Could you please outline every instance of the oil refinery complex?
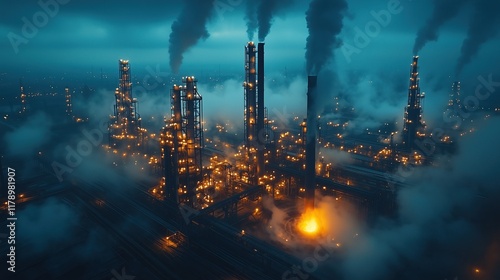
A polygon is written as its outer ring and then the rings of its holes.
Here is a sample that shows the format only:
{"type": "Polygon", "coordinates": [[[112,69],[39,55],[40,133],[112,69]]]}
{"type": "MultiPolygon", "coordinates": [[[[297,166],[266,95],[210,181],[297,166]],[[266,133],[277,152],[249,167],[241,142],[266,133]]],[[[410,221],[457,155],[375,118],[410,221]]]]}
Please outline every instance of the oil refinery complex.
{"type": "MultiPolygon", "coordinates": [[[[128,174],[139,171],[154,179],[121,182],[132,187],[112,198],[106,188],[106,179],[99,177],[92,179],[68,172],[60,182],[53,180],[55,186],[70,184],[73,188],[56,187],[53,192],[35,193],[39,196],[60,195],[73,204],[83,205],[84,213],[131,251],[122,253],[141,257],[146,275],[152,279],[160,279],[166,275],[184,277],[235,277],[239,279],[298,279],[285,276],[303,261],[297,256],[297,243],[307,252],[313,253],[315,242],[332,241],[331,258],[343,250],[341,239],[330,235],[326,227],[329,214],[319,207],[326,199],[332,207],[350,207],[362,219],[369,223],[379,216],[393,217],[396,212],[396,194],[406,183],[401,170],[431,165],[436,154],[453,151],[455,143],[448,134],[434,135],[424,121],[423,104],[424,93],[420,90],[419,57],[414,55],[410,66],[409,81],[406,106],[401,111],[403,122],[402,131],[388,129],[385,134],[344,137],[347,123],[337,122],[324,117],[323,107],[318,105],[321,101],[321,76],[309,76],[303,94],[307,96],[306,115],[278,121],[271,118],[266,107],[265,44],[250,42],[244,46],[244,64],[241,69],[244,78],[241,98],[244,102],[240,120],[232,120],[242,124],[243,133],[228,137],[222,124],[217,124],[217,129],[209,131],[203,113],[203,103],[209,96],[202,97],[196,76],[185,76],[169,85],[170,90],[162,97],[170,103],[170,108],[164,108],[164,126],[153,131],[146,130],[139,112],[141,100],[134,98],[131,65],[128,60],[120,59],[118,63],[118,86],[114,94],[114,105],[98,147],[99,153],[112,158],[112,168],[128,174]],[[113,224],[127,214],[128,208],[156,226],[146,232],[124,233],[113,228],[113,224]],[[206,260],[205,271],[191,271],[189,263],[206,260]],[[335,161],[335,153],[347,154],[350,160],[340,163],[335,161]],[[276,224],[278,214],[284,217],[276,224]],[[140,242],[133,236],[141,236],[140,242]]],[[[70,125],[87,125],[88,117],[77,117],[73,106],[74,90],[64,87],[64,114],[70,125]]],[[[20,82],[20,117],[30,114],[29,96],[20,82]]],[[[454,82],[447,108],[460,106],[460,82],[454,82]]],[[[44,152],[39,152],[38,165],[51,174],[55,165],[44,152]]],[[[309,271],[310,279],[327,279],[339,271],[318,269],[309,271]]],[[[233,104],[220,104],[220,111],[233,104]]],[[[27,200],[34,196],[27,187],[27,200]]],[[[334,98],[331,106],[339,105],[334,98]]],[[[340,108],[327,108],[338,112],[340,108]]]]}

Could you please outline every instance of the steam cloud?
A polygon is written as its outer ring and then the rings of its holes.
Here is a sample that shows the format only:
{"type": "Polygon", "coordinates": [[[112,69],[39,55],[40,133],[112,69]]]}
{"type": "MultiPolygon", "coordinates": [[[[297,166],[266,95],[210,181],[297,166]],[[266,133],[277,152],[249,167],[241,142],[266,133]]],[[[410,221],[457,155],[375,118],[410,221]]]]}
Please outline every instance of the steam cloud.
{"type": "Polygon", "coordinates": [[[272,25],[273,19],[277,11],[281,8],[285,7],[290,4],[293,0],[261,0],[253,1],[249,0],[247,3],[246,19],[247,21],[247,31],[249,40],[253,40],[254,34],[258,27],[258,33],[259,41],[263,42],[269,33],[272,25]]]}
{"type": "Polygon", "coordinates": [[[474,2],[474,7],[475,9],[468,29],[467,36],[462,45],[460,58],[457,65],[456,72],[457,76],[459,75],[465,65],[469,63],[474,55],[476,55],[482,45],[498,33],[498,23],[500,22],[498,18],[497,13],[500,8],[500,4],[498,1],[484,0],[479,0],[474,2]]]}
{"type": "Polygon", "coordinates": [[[343,273],[347,279],[454,279],[472,279],[474,265],[479,265],[482,279],[498,279],[500,271],[493,263],[498,262],[498,256],[486,253],[498,245],[500,228],[487,213],[497,212],[500,193],[495,178],[498,157],[491,153],[490,147],[496,144],[500,136],[496,132],[500,119],[495,119],[490,121],[475,134],[465,138],[461,145],[461,153],[447,162],[444,158],[439,168],[431,167],[421,169],[411,176],[408,187],[402,188],[398,195],[399,212],[395,220],[379,220],[374,227],[361,234],[361,240],[351,246],[343,262],[343,273]],[[478,160],[485,164],[477,165],[478,160]]]}
{"type": "Polygon", "coordinates": [[[201,39],[206,40],[210,35],[205,26],[212,13],[214,5],[214,0],[186,0],[185,5],[178,18],[172,25],[172,31],[170,35],[169,42],[170,66],[174,73],[178,73],[178,72],[183,60],[183,55],[186,51],[197,43],[201,39]]]}
{"type": "Polygon", "coordinates": [[[451,19],[456,16],[463,4],[467,0],[437,0],[433,2],[434,4],[434,9],[431,17],[419,31],[418,31],[414,46],[413,52],[416,56],[426,44],[431,41],[436,41],[438,38],[438,32],[440,27],[447,21],[451,19]]]}
{"type": "Polygon", "coordinates": [[[331,58],[333,50],[341,46],[342,42],[337,36],[341,31],[343,26],[342,22],[344,14],[348,7],[346,0],[313,0],[310,4],[309,9],[306,13],[307,26],[309,31],[309,35],[307,39],[306,52],[307,70],[309,74],[317,74],[323,67],[326,62],[331,58]]]}
{"type": "Polygon", "coordinates": [[[71,232],[79,221],[79,215],[67,205],[57,199],[50,198],[39,205],[30,205],[18,213],[20,217],[19,228],[19,239],[28,244],[32,251],[36,253],[43,252],[50,249],[53,244],[66,242],[70,240],[71,232]],[[36,239],[30,234],[37,231],[36,239]]]}

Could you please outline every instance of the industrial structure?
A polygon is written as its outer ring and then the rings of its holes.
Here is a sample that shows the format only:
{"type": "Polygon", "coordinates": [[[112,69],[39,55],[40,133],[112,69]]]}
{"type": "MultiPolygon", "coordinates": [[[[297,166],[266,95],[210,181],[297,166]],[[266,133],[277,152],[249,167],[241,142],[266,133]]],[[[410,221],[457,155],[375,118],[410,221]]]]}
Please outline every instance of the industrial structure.
{"type": "MultiPolygon", "coordinates": [[[[268,115],[265,105],[265,43],[248,42],[244,48],[244,87],[243,133],[233,126],[234,131],[228,131],[230,120],[205,124],[203,113],[203,97],[198,91],[198,80],[193,76],[182,77],[180,84],[169,84],[164,96],[171,102],[159,134],[147,134],[137,110],[137,100],[132,93],[133,85],[129,60],[119,60],[119,84],[114,94],[115,104],[108,128],[109,142],[113,165],[107,172],[95,172],[96,178],[84,178],[86,172],[72,172],[73,180],[66,180],[51,191],[67,198],[63,201],[81,208],[86,219],[92,219],[116,241],[120,265],[128,262],[126,256],[138,260],[159,279],[178,274],[183,279],[284,279],[287,271],[308,269],[303,256],[318,255],[317,244],[322,244],[332,262],[339,259],[336,254],[350,249],[339,244],[348,236],[349,242],[357,242],[358,234],[347,236],[336,229],[356,229],[351,225],[342,223],[354,217],[367,220],[367,225],[384,215],[397,215],[396,204],[398,189],[406,186],[405,170],[432,162],[434,154],[422,152],[422,143],[433,141],[433,153],[445,150],[451,141],[449,136],[425,135],[426,125],[422,117],[424,93],[420,89],[418,56],[413,57],[403,123],[402,144],[398,140],[395,124],[366,125],[359,134],[352,133],[349,123],[355,122],[358,130],[360,123],[353,103],[347,110],[341,103],[348,102],[342,96],[329,99],[318,84],[318,76],[308,76],[307,87],[300,90],[306,97],[306,115],[278,116],[285,119],[275,123],[268,115]],[[128,175],[136,167],[120,169],[124,163],[132,163],[143,170],[147,159],[156,173],[153,182],[149,178],[124,177],[134,179],[125,191],[109,192],[109,184],[130,184],[124,180],[115,180],[122,174],[128,175]],[[349,218],[339,218],[337,210],[345,206],[349,211],[349,218]],[[154,143],[155,151],[150,154],[146,147],[154,143]],[[126,162],[130,155],[134,160],[126,162]]],[[[80,97],[90,98],[92,90],[86,85],[81,95],[65,87],[65,115],[79,123],[78,107],[71,104],[80,97]]],[[[301,279],[335,279],[337,275],[329,274],[329,265],[319,264],[301,279]]],[[[447,109],[461,108],[460,82],[453,82],[447,109]]],[[[40,165],[50,171],[55,171],[51,155],[44,150],[38,153],[40,165]]],[[[28,183],[30,191],[46,196],[48,187],[28,183]]],[[[26,95],[20,81],[21,115],[26,112],[26,95]]],[[[36,109],[34,100],[28,91],[30,113],[36,109]]],[[[62,116],[62,98],[59,93],[57,110],[62,116]]],[[[144,125],[153,124],[155,115],[144,119],[144,125]]],[[[222,104],[218,109],[223,110],[233,104],[222,104]]],[[[110,276],[93,274],[91,279],[110,276]]],[[[85,227],[80,236],[89,234],[85,227]]],[[[61,128],[73,127],[73,122],[61,128]]],[[[131,267],[140,267],[134,262],[131,267]]],[[[145,279],[154,279],[145,274],[145,279]]]]}
{"type": "Polygon", "coordinates": [[[139,151],[143,148],[143,142],[146,130],[141,127],[141,120],[140,116],[137,112],[137,99],[133,98],[132,91],[132,86],[130,66],[128,60],[119,59],[119,86],[115,92],[115,97],[114,114],[110,117],[109,136],[109,145],[111,149],[118,150],[134,152],[139,151]]]}
{"type": "Polygon", "coordinates": [[[258,184],[259,180],[264,174],[265,153],[265,147],[268,140],[268,130],[266,126],[265,92],[264,74],[265,76],[265,64],[264,43],[259,43],[257,49],[254,42],[249,42],[245,47],[245,82],[243,83],[244,91],[244,132],[247,164],[248,168],[248,173],[249,183],[254,184],[258,184]]]}
{"type": "Polygon", "coordinates": [[[448,103],[448,107],[451,109],[461,109],[462,106],[460,94],[461,92],[461,83],[458,81],[456,81],[452,83],[452,86],[450,94],[448,103]]]}
{"type": "Polygon", "coordinates": [[[422,118],[422,100],[426,95],[420,91],[418,66],[418,56],[414,56],[411,66],[409,87],[408,92],[408,102],[405,108],[403,135],[403,149],[408,152],[410,152],[416,148],[415,141],[425,136],[424,130],[425,128],[425,123],[422,118]]]}
{"type": "Polygon", "coordinates": [[[24,87],[22,83],[22,80],[20,80],[20,93],[21,107],[20,114],[24,115],[25,114],[27,110],[26,103],[26,95],[24,91],[24,87]]]}
{"type": "Polygon", "coordinates": [[[314,209],[314,200],[316,184],[316,167],[315,165],[316,159],[317,131],[316,130],[317,126],[316,121],[317,116],[316,107],[316,102],[317,94],[316,90],[317,86],[317,76],[309,76],[308,80],[307,103],[306,135],[306,169],[305,176],[305,205],[306,209],[314,209]]]}
{"type": "Polygon", "coordinates": [[[67,86],[65,89],[65,106],[66,104],[65,111],[66,115],[69,119],[73,119],[72,102],[72,96],[69,88],[67,86]]]}
{"type": "Polygon", "coordinates": [[[192,206],[196,206],[196,191],[202,180],[202,169],[203,125],[202,102],[202,96],[198,93],[197,86],[197,80],[193,77],[186,77],[182,80],[184,85],[180,86],[174,85],[171,91],[171,118],[167,120],[166,125],[162,130],[160,138],[161,148],[161,162],[164,176],[163,181],[165,196],[170,200],[186,204],[192,206]]]}

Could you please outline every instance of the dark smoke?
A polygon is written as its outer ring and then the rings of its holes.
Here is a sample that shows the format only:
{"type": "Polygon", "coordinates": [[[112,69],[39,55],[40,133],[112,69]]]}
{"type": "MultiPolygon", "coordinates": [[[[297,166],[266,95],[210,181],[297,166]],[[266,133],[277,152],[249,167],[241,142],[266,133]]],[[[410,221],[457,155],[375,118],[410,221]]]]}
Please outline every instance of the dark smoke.
{"type": "Polygon", "coordinates": [[[255,2],[259,2],[258,1],[248,0],[247,3],[247,7],[246,12],[245,19],[247,22],[247,32],[249,41],[253,41],[255,31],[258,27],[257,14],[256,16],[257,9],[256,5],[257,6],[255,2]]]}
{"type": "Polygon", "coordinates": [[[468,29],[467,36],[462,45],[460,58],[457,65],[456,72],[457,76],[459,75],[465,65],[469,63],[474,55],[478,53],[480,47],[491,38],[497,34],[499,25],[498,12],[500,8],[500,2],[489,0],[479,0],[474,2],[474,12],[468,29]]]}
{"type": "Polygon", "coordinates": [[[341,31],[343,26],[342,20],[348,7],[346,0],[313,0],[310,4],[309,9],[306,13],[307,26],[309,31],[309,35],[307,39],[306,52],[307,70],[309,74],[314,74],[320,71],[333,54],[333,50],[341,46],[342,42],[337,36],[341,31]]]}
{"type": "Polygon", "coordinates": [[[186,0],[185,5],[178,18],[172,25],[172,30],[169,41],[170,67],[174,73],[178,73],[178,72],[183,60],[183,53],[193,46],[201,39],[205,40],[210,36],[205,26],[212,13],[214,6],[214,0],[186,0]]]}
{"type": "Polygon", "coordinates": [[[269,33],[272,23],[273,18],[277,10],[284,7],[292,2],[291,0],[261,0],[260,2],[258,14],[257,18],[258,18],[259,31],[258,33],[259,41],[263,42],[269,33]]]}
{"type": "Polygon", "coordinates": [[[250,42],[253,40],[254,34],[258,27],[258,33],[259,41],[264,42],[266,38],[270,31],[273,21],[273,19],[279,9],[283,8],[291,4],[294,0],[248,0],[246,14],[245,18],[247,22],[247,31],[250,42]]]}
{"type": "Polygon", "coordinates": [[[459,11],[461,7],[467,0],[435,0],[434,3],[434,9],[431,17],[419,31],[418,31],[414,46],[413,52],[415,55],[419,53],[422,48],[430,41],[436,41],[438,38],[438,31],[441,26],[447,21],[451,19],[456,16],[459,11]]]}

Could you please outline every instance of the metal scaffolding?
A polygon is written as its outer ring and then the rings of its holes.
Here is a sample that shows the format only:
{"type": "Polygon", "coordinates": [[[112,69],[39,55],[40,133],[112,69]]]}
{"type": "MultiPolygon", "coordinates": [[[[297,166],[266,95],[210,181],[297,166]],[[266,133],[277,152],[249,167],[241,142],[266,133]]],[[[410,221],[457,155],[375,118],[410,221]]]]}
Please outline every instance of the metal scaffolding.
{"type": "Polygon", "coordinates": [[[109,144],[112,149],[124,149],[133,151],[141,149],[143,145],[144,130],[141,126],[141,120],[140,116],[137,112],[137,99],[133,98],[132,93],[132,87],[130,66],[128,60],[121,60],[119,62],[119,86],[115,92],[115,97],[114,114],[111,118],[110,123],[110,127],[109,144]]]}
{"type": "Polygon", "coordinates": [[[166,197],[172,200],[194,206],[196,201],[196,190],[202,179],[203,122],[202,101],[202,97],[198,92],[195,77],[185,77],[183,80],[184,85],[180,86],[174,85],[171,91],[171,116],[161,134],[162,161],[165,179],[166,197]]]}
{"type": "Polygon", "coordinates": [[[419,82],[418,63],[418,56],[414,56],[411,66],[409,87],[408,94],[408,102],[405,108],[403,135],[403,146],[405,151],[409,152],[415,149],[415,142],[417,139],[425,136],[424,132],[425,124],[422,119],[422,106],[421,102],[425,95],[420,90],[419,82]]]}

